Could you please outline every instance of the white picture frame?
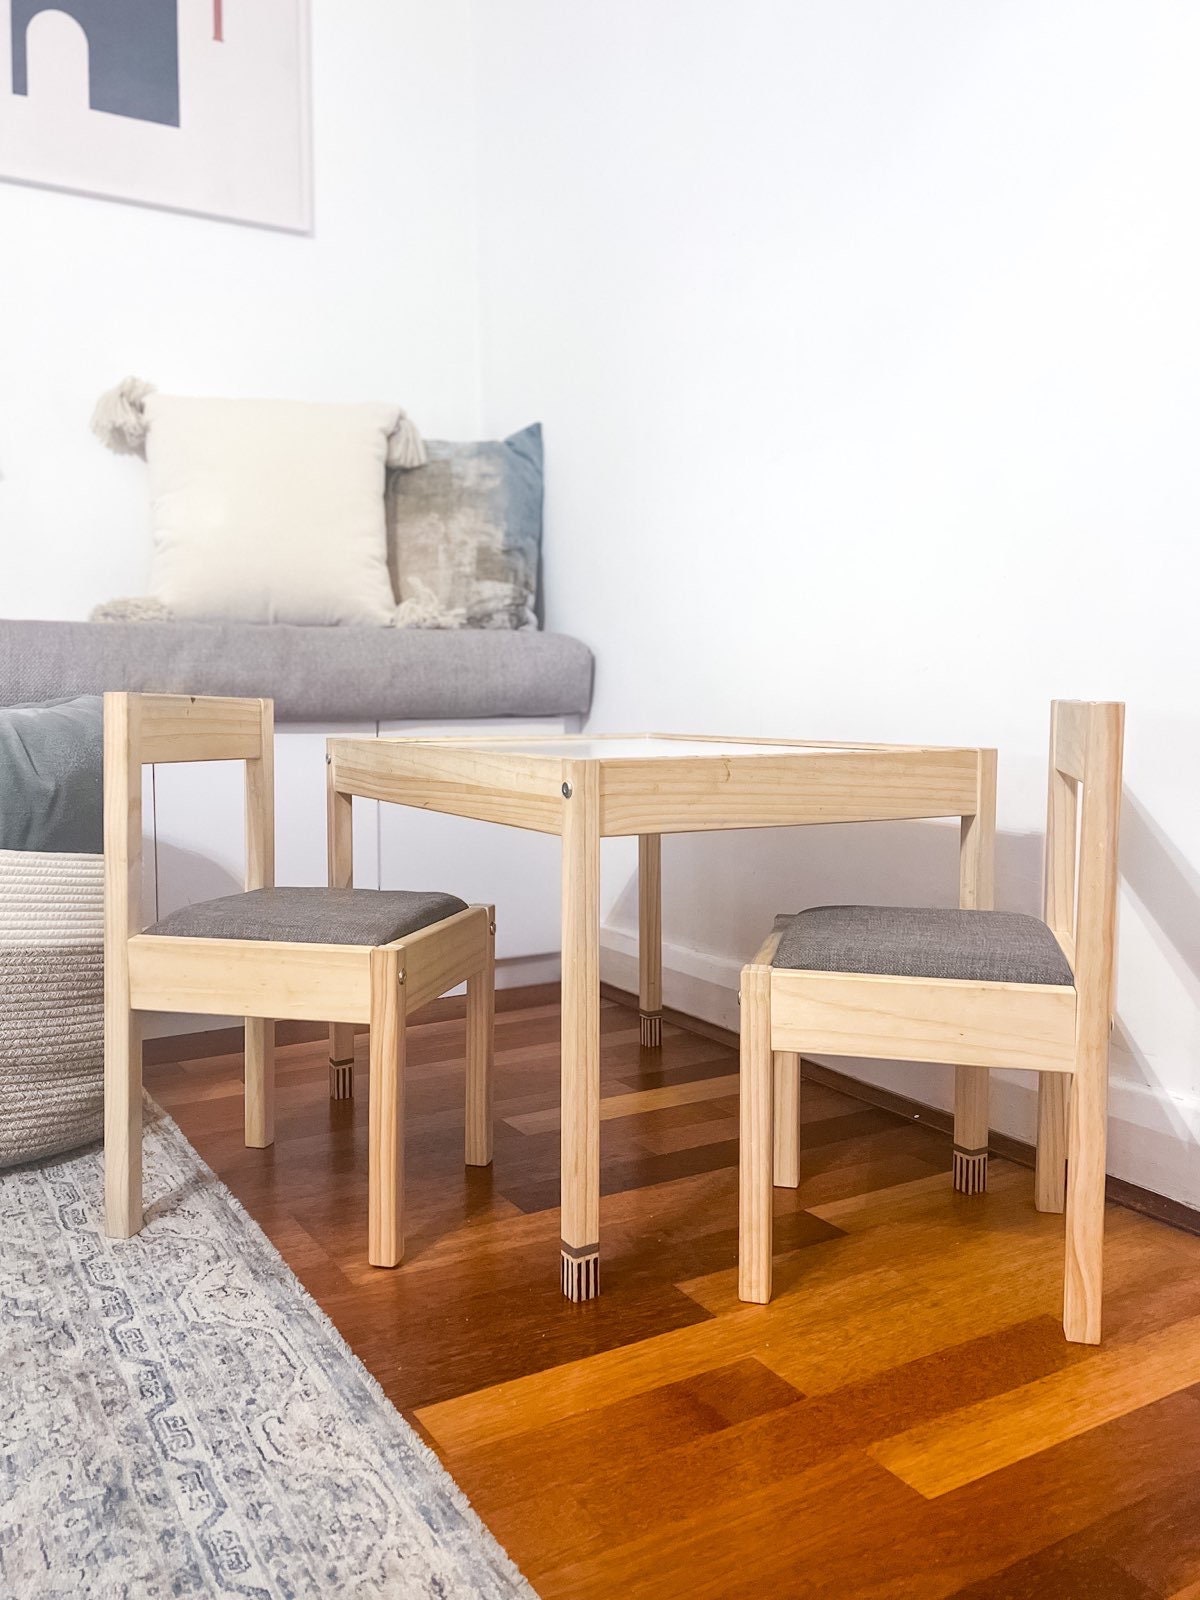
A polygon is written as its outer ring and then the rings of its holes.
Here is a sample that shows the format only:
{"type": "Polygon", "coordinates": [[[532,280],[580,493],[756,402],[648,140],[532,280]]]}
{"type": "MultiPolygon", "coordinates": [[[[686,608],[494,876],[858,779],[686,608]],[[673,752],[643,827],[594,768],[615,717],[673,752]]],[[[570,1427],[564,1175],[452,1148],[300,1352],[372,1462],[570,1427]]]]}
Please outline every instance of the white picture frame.
{"type": "Polygon", "coordinates": [[[299,233],[310,233],[313,225],[309,0],[0,0],[0,179],[299,233]]]}

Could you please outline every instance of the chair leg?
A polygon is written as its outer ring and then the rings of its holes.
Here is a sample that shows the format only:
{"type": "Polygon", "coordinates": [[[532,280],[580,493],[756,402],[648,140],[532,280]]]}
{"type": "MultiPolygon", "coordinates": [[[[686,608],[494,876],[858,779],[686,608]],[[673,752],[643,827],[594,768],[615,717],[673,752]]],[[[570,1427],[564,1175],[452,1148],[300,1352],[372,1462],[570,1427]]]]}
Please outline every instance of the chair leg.
{"type": "Polygon", "coordinates": [[[274,1143],[274,1110],[275,1092],[274,1023],[271,1019],[246,1018],[244,1045],[244,1143],[249,1148],[266,1148],[274,1143]]]}
{"type": "Polygon", "coordinates": [[[143,1223],[142,1173],[142,1046],[139,1014],[109,1005],[105,1013],[104,1107],[105,1232],[112,1238],[129,1238],[141,1231],[143,1223]]]}
{"type": "Polygon", "coordinates": [[[1066,1174],[1067,1123],[1071,1084],[1069,1075],[1058,1073],[1042,1073],[1039,1078],[1038,1095],[1035,1182],[1035,1206],[1041,1212],[1061,1213],[1065,1206],[1066,1174]]]}
{"type": "Polygon", "coordinates": [[[953,1188],[960,1193],[972,1195],[986,1191],[989,1129],[989,1077],[987,1069],[957,1066],[955,1072],[953,1188]]]}
{"type": "Polygon", "coordinates": [[[801,1085],[801,1057],[793,1052],[775,1052],[773,1056],[774,1088],[773,1120],[774,1164],[774,1184],[778,1187],[797,1188],[799,1184],[801,1085]]]}
{"type": "Polygon", "coordinates": [[[1107,1062],[1103,1058],[1088,1060],[1082,1051],[1071,1085],[1066,1192],[1066,1251],[1064,1301],[1064,1331],[1068,1341],[1089,1344],[1100,1343],[1107,1127],[1107,1062]]]}
{"type": "Polygon", "coordinates": [[[487,1167],[493,1159],[493,1076],[494,1054],[494,945],[495,923],[489,907],[486,960],[483,970],[467,981],[467,1002],[465,1160],[467,1165],[487,1167]]]}
{"type": "Polygon", "coordinates": [[[348,1024],[331,1024],[329,1038],[330,1099],[335,1101],[353,1099],[354,1028],[348,1024]]]}
{"type": "Polygon", "coordinates": [[[774,1066],[771,1045],[770,995],[771,968],[750,965],[743,969],[741,983],[739,1223],[739,1299],[766,1304],[772,1294],[773,1118],[774,1066]]]}
{"type": "Polygon", "coordinates": [[[397,1267],[403,1256],[404,1081],[406,1002],[399,951],[383,948],[370,952],[370,1061],[368,1122],[369,1264],[380,1267],[397,1267]]]}

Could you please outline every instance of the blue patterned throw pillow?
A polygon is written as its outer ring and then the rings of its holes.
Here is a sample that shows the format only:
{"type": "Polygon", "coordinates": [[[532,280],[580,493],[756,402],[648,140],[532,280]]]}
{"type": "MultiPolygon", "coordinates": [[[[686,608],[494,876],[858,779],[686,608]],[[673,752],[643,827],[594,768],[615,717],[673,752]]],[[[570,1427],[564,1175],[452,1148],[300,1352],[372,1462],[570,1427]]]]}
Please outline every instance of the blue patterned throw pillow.
{"type": "Polygon", "coordinates": [[[389,473],[387,493],[389,564],[398,603],[397,625],[432,628],[524,629],[537,627],[536,605],[542,527],[543,461],[541,425],[536,423],[502,441],[463,443],[427,440],[428,461],[423,466],[389,473]]]}

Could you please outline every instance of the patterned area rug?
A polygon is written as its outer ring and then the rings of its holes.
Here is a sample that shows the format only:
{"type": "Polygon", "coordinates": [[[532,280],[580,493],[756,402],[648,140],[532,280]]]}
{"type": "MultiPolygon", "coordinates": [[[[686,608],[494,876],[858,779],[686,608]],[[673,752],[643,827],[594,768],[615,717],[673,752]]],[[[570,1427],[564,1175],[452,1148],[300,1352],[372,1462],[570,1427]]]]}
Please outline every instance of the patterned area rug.
{"type": "Polygon", "coordinates": [[[27,1600],[153,1600],[186,1597],[478,1597],[531,1600],[533,1594],[435,1458],[403,1420],[251,1219],[160,1109],[148,1105],[145,1151],[147,1226],[134,1241],[111,1241],[103,1235],[100,1149],[0,1173],[0,1595],[27,1600]]]}

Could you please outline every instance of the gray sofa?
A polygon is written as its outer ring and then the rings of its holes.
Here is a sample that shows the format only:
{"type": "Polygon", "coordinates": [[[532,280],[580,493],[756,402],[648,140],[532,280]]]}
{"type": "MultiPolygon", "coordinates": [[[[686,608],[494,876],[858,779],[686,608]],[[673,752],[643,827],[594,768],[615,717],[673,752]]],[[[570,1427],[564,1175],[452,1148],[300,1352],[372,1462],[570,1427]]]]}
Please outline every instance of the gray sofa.
{"type": "Polygon", "coordinates": [[[509,717],[586,717],[591,701],[593,658],[586,646],[571,637],[549,633],[475,630],[443,631],[356,627],[173,623],[94,623],[67,621],[6,621],[0,624],[0,705],[35,702],[108,690],[126,690],[273,697],[279,722],[446,721],[509,717]]]}

